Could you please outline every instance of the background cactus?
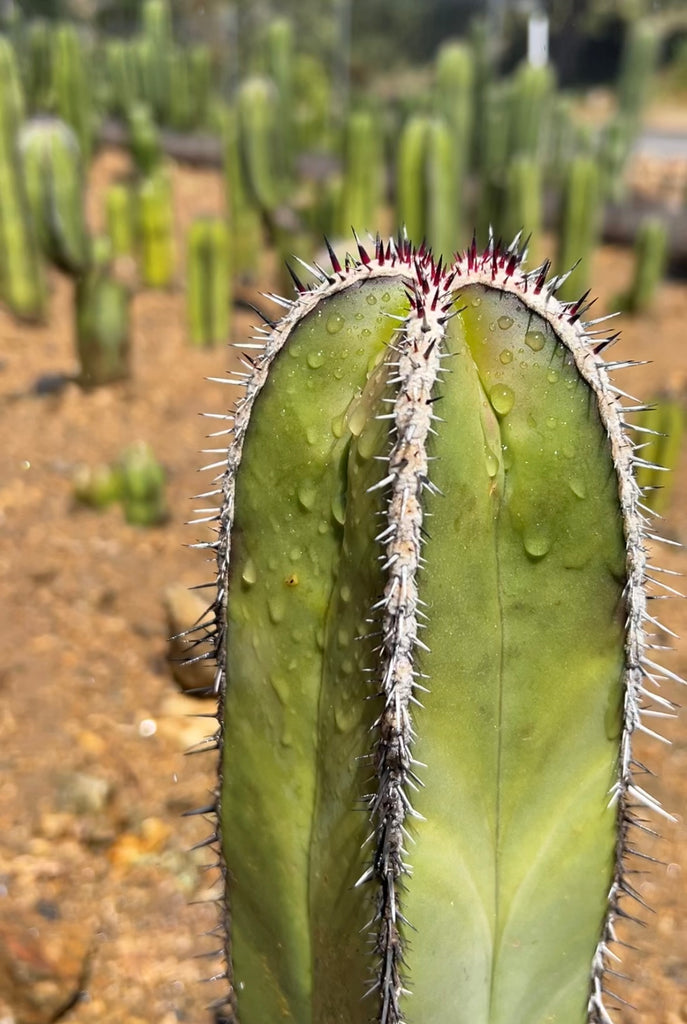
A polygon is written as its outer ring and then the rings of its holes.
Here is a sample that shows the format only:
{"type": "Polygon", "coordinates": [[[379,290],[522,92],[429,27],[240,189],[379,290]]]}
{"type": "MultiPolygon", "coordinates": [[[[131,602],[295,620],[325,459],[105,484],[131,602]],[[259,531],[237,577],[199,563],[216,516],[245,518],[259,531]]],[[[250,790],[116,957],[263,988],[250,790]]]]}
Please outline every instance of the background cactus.
{"type": "Polygon", "coordinates": [[[145,284],[154,288],[167,288],[173,283],[175,269],[175,257],[173,231],[173,217],[171,185],[165,170],[162,168],[142,181],[138,191],[137,228],[141,255],[140,259],[141,275],[145,284]]]}
{"type": "Polygon", "coordinates": [[[607,1020],[604,974],[616,965],[614,918],[634,895],[628,878],[637,805],[658,809],[637,778],[630,741],[645,712],[663,705],[644,646],[644,545],[633,446],[601,352],[610,342],[584,321],[582,303],[560,304],[544,268],[525,274],[517,248],[472,247],[446,270],[402,239],[342,264],[332,251],[332,272],[319,271],[275,326],[263,330],[241,376],[219,514],[218,585],[213,636],[219,661],[220,741],[225,737],[217,810],[222,855],[227,865],[229,1018],[252,1024],[276,1018],[311,1024],[453,1020],[458,1024],[527,1024],[607,1020]]]}
{"type": "Polygon", "coordinates": [[[620,300],[621,305],[631,313],[645,312],[651,305],[657,290],[665,274],[668,251],[668,232],[666,222],[661,217],[650,217],[643,222],[639,229],[635,246],[635,258],[633,280],[628,292],[620,300]]]}
{"type": "Polygon", "coordinates": [[[564,187],[560,220],[557,259],[557,269],[559,274],[567,273],[579,261],[561,287],[560,296],[566,300],[572,300],[588,289],[591,278],[591,258],[598,241],[600,226],[600,182],[598,166],[594,158],[581,155],[573,158],[569,166],[564,187]]]}
{"type": "Polygon", "coordinates": [[[231,304],[230,251],[229,232],[224,222],[218,219],[203,218],[194,222],[189,230],[187,265],[188,291],[187,297],[191,343],[200,346],[210,346],[227,341],[229,336],[231,304]]]}
{"type": "Polygon", "coordinates": [[[125,285],[114,277],[110,269],[109,262],[111,251],[109,239],[95,239],[93,264],[86,273],[77,278],[74,292],[77,354],[80,366],[79,383],[86,388],[101,386],[129,377],[130,330],[129,319],[130,295],[125,285]]]}

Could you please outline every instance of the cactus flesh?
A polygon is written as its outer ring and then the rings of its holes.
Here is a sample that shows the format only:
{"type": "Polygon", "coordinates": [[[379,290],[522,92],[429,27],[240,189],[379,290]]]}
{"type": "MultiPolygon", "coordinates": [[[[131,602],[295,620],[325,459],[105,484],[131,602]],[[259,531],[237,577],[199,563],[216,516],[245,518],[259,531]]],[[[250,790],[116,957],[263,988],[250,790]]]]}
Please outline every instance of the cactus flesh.
{"type": "Polygon", "coordinates": [[[242,392],[227,430],[233,434],[221,483],[217,551],[219,583],[214,609],[221,771],[216,810],[227,889],[227,1020],[250,1024],[279,1020],[303,1024],[440,1024],[608,1023],[605,973],[616,964],[614,921],[631,897],[628,833],[645,807],[659,808],[643,787],[630,745],[634,730],[647,728],[642,713],[667,703],[655,690],[656,669],[645,649],[645,527],[625,411],[600,355],[610,341],[587,321],[581,303],[560,303],[544,266],[525,273],[517,246],[470,248],[447,269],[403,238],[322,270],[286,309],[281,321],[262,330],[234,382],[242,392]]]}

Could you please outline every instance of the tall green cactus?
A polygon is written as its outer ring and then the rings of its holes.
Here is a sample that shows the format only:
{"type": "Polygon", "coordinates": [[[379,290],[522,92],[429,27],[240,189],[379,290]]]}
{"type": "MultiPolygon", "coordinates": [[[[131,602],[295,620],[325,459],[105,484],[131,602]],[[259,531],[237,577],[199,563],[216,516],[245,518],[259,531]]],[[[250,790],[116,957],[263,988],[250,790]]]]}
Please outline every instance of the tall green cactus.
{"type": "Polygon", "coordinates": [[[524,62],[518,70],[514,79],[512,91],[512,108],[510,124],[510,152],[516,155],[523,154],[536,158],[540,150],[540,141],[547,125],[555,83],[553,71],[549,66],[536,67],[524,62]]]}
{"type": "Polygon", "coordinates": [[[411,237],[425,238],[437,254],[449,258],[456,245],[456,239],[459,235],[460,202],[455,171],[456,163],[456,152],[449,126],[440,118],[417,115],[408,119],[399,137],[396,168],[397,219],[411,237]]]}
{"type": "Polygon", "coordinates": [[[38,320],[44,316],[47,295],[44,270],[40,256],[40,249],[30,214],[26,185],[19,150],[19,134],[24,114],[24,100],[13,48],[7,40],[0,36],[0,296],[17,316],[30,320],[38,320]]]}
{"type": "Polygon", "coordinates": [[[639,119],[649,98],[653,77],[657,67],[660,54],[661,38],[658,28],[651,19],[628,19],[626,30],[618,83],[618,103],[621,113],[635,120],[639,119]]]}
{"type": "Polygon", "coordinates": [[[560,220],[557,259],[557,270],[559,274],[569,274],[560,289],[560,297],[566,300],[572,300],[589,287],[591,272],[591,258],[598,242],[601,224],[601,189],[598,162],[591,156],[580,155],[573,158],[569,166],[563,192],[560,220]],[[580,263],[570,272],[571,267],[577,259],[580,263]]]}
{"type": "Polygon", "coordinates": [[[55,99],[55,111],[60,118],[72,127],[79,141],[84,162],[87,167],[93,150],[95,140],[96,120],[93,98],[93,78],[89,52],[74,25],[66,23],[58,26],[53,33],[53,88],[55,99]]]}
{"type": "Polygon", "coordinates": [[[138,194],[138,203],[137,232],[140,243],[141,280],[149,287],[156,288],[167,288],[173,284],[175,271],[175,253],[173,232],[174,222],[171,188],[171,184],[164,169],[156,171],[142,182],[138,194]]]}
{"type": "Polygon", "coordinates": [[[193,344],[199,346],[211,346],[227,341],[229,335],[231,306],[230,249],[230,236],[227,226],[221,219],[203,218],[195,220],[189,229],[187,267],[187,297],[190,337],[193,344]]]}
{"type": "Polygon", "coordinates": [[[20,146],[30,208],[37,234],[46,257],[67,273],[76,275],[85,272],[90,258],[90,244],[85,217],[84,202],[85,184],[80,147],[75,133],[64,122],[54,118],[40,118],[26,123],[20,137],[20,146]]]}
{"type": "Polygon", "coordinates": [[[376,222],[378,209],[381,200],[383,183],[380,168],[382,164],[379,139],[381,132],[372,111],[360,110],[349,113],[345,128],[344,151],[344,174],[337,220],[337,233],[347,234],[353,225],[363,225],[369,230],[376,222]]]}
{"type": "Polygon", "coordinates": [[[644,768],[633,760],[631,737],[670,704],[657,690],[665,673],[646,649],[646,529],[633,469],[639,464],[611,372],[600,356],[609,341],[580,304],[561,304],[544,268],[525,273],[517,249],[471,248],[446,269],[402,239],[319,270],[278,322],[261,331],[233,382],[241,391],[227,431],[232,437],[219,490],[223,506],[203,517],[220,523],[216,548],[219,576],[214,606],[221,780],[214,808],[227,888],[227,973],[231,986],[223,1019],[246,1024],[288,1020],[297,1024],[524,1024],[609,1022],[608,973],[617,969],[614,921],[637,895],[631,885],[634,827],[659,803],[644,790],[644,768]]]}
{"type": "Polygon", "coordinates": [[[455,151],[454,160],[455,164],[456,188],[459,193],[466,172],[469,168],[473,126],[475,69],[472,50],[462,42],[450,42],[441,47],[437,56],[435,90],[435,107],[438,113],[450,127],[455,151]]]}
{"type": "Polygon", "coordinates": [[[115,182],[105,190],[105,218],[107,234],[110,242],[112,256],[116,258],[123,256],[133,256],[135,249],[135,222],[134,197],[131,189],[125,182],[115,182]]]}
{"type": "Polygon", "coordinates": [[[84,388],[98,387],[128,378],[130,370],[130,319],[129,315],[130,295],[125,285],[113,275],[109,264],[110,248],[108,238],[97,238],[94,242],[94,255],[93,264],[88,271],[76,280],[74,294],[76,337],[76,348],[80,367],[79,382],[84,388]]]}
{"type": "Polygon", "coordinates": [[[655,216],[646,218],[639,228],[635,245],[635,263],[632,283],[628,291],[621,301],[622,306],[632,313],[644,312],[649,309],[655,297],[656,292],[665,274],[668,258],[668,231],[665,219],[655,216]]]}

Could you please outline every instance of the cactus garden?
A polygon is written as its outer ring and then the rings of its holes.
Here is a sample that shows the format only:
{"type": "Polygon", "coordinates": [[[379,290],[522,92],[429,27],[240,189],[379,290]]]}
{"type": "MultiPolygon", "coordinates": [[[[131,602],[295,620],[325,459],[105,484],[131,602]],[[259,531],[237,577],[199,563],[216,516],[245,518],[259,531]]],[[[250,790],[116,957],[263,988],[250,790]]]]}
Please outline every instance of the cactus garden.
{"type": "Polygon", "coordinates": [[[687,621],[682,582],[687,534],[684,416],[687,403],[687,24],[680,4],[588,3],[578,24],[554,3],[548,20],[507,4],[487,17],[476,3],[425,25],[409,4],[229,5],[147,0],[142,4],[0,4],[0,362],[3,692],[0,869],[0,1020],[5,1024],[264,1024],[680,1024],[687,1021],[687,737],[683,712],[687,621]]]}

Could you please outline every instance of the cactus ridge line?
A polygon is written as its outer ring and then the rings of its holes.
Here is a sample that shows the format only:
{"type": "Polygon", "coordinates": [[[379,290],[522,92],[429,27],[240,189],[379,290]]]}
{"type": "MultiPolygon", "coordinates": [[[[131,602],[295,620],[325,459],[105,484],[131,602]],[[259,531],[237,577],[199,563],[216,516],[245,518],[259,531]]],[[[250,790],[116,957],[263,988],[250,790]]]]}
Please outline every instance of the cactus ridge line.
{"type": "MultiPolygon", "coordinates": [[[[347,254],[342,265],[329,245],[333,273],[309,266],[316,283],[303,287],[295,301],[266,294],[286,311],[273,328],[259,328],[257,355],[250,359],[249,370],[238,382],[244,391],[235,404],[227,460],[210,464],[223,495],[216,540],[190,546],[212,550],[217,562],[217,585],[208,620],[200,625],[218,663],[213,687],[218,699],[218,730],[195,750],[222,748],[226,650],[226,599],[236,476],[253,405],[266,380],[270,366],[298,323],[324,299],[373,277],[402,277],[408,289],[410,313],[400,327],[395,349],[398,392],[390,418],[396,435],[380,485],[388,489],[387,524],[377,539],[383,544],[387,585],[374,610],[381,611],[383,710],[375,725],[378,733],[374,756],[379,790],[367,801],[373,820],[374,858],[357,884],[375,879],[380,889],[374,923],[378,926],[374,944],[379,970],[370,991],[379,990],[378,1023],[403,1024],[404,964],[402,934],[404,923],[399,894],[406,868],[403,845],[405,819],[414,813],[404,786],[418,784],[412,752],[412,720],[409,708],[416,690],[425,690],[414,663],[414,649],[424,646],[417,635],[421,613],[416,578],[420,568],[423,524],[419,492],[438,490],[429,480],[425,443],[435,417],[430,393],[439,375],[445,324],[462,286],[478,284],[514,295],[549,324],[593,394],[611,448],[626,541],[624,710],[617,777],[609,798],[617,808],[618,836],[606,918],[591,964],[588,1024],[613,1024],[609,1000],[622,1001],[607,988],[607,977],[618,974],[616,920],[633,916],[625,909],[625,901],[643,902],[629,881],[629,857],[645,857],[628,838],[635,830],[648,831],[641,814],[646,810],[674,820],[636,780],[647,771],[632,755],[632,737],[636,730],[664,739],[643,722],[674,706],[656,691],[666,679],[684,683],[678,675],[647,657],[651,636],[646,627],[665,628],[647,612],[647,599],[679,593],[653,575],[656,570],[646,562],[645,541],[673,542],[651,531],[655,515],[642,501],[643,493],[635,481],[635,467],[643,465],[626,416],[644,406],[623,404],[623,398],[638,402],[611,382],[608,372],[634,365],[628,360],[606,364],[598,355],[618,338],[599,327],[615,314],[583,321],[587,295],[575,302],[560,302],[555,293],[568,275],[549,278],[550,262],[524,272],[518,236],[507,249],[491,240],[483,252],[473,243],[446,269],[435,263],[424,243],[416,248],[402,236],[385,244],[377,237],[372,258],[358,241],[358,258],[347,254]]],[[[232,985],[228,909],[219,925],[226,935],[226,976],[232,985]]],[[[221,839],[221,766],[213,810],[218,820],[216,834],[221,839]]],[[[228,1007],[231,1020],[238,1020],[232,989],[217,1005],[228,1007]]],[[[227,871],[220,853],[222,875],[227,871]]]]}

